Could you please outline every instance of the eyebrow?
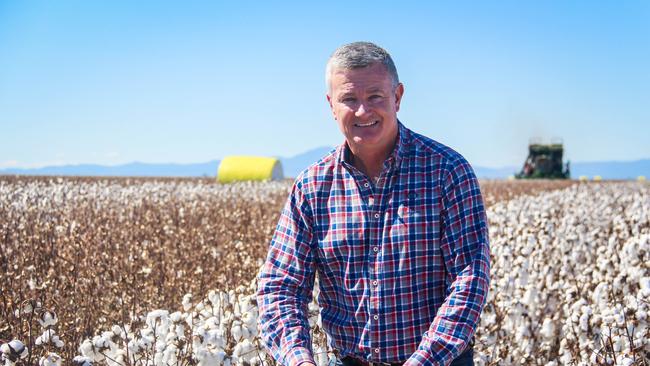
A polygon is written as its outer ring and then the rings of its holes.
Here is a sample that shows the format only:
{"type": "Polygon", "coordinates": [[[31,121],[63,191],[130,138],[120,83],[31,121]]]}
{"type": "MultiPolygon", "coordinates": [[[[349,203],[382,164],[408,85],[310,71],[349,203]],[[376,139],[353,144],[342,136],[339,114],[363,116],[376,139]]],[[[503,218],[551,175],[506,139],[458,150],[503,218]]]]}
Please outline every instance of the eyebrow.
{"type": "Polygon", "coordinates": [[[344,92],[346,93],[342,93],[337,97],[342,98],[350,96],[355,96],[355,94],[351,92],[344,92]]]}

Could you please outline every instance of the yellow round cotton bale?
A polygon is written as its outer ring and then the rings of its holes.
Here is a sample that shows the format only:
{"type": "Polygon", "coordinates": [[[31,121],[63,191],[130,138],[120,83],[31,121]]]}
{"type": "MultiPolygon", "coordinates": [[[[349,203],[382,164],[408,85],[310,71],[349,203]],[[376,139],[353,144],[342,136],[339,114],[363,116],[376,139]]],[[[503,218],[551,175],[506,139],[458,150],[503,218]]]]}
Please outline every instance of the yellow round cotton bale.
{"type": "Polygon", "coordinates": [[[637,180],[640,182],[644,182],[646,181],[646,177],[642,175],[641,175],[637,177],[637,180]]]}
{"type": "Polygon", "coordinates": [[[281,163],[278,159],[266,157],[246,156],[231,156],[223,159],[219,166],[217,174],[217,181],[221,183],[227,183],[237,181],[253,181],[276,180],[283,179],[283,173],[281,163]]]}

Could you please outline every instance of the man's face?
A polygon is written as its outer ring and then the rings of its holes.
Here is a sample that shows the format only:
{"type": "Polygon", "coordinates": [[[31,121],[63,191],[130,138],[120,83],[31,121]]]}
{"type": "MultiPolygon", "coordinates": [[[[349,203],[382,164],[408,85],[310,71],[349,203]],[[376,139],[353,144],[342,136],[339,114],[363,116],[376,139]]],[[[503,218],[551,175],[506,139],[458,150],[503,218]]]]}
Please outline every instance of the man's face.
{"type": "Polygon", "coordinates": [[[367,67],[355,69],[333,69],[330,78],[330,89],[327,98],[334,116],[352,151],[382,151],[393,146],[397,133],[397,113],[404,90],[402,83],[393,89],[391,77],[383,64],[374,64],[367,67]]]}

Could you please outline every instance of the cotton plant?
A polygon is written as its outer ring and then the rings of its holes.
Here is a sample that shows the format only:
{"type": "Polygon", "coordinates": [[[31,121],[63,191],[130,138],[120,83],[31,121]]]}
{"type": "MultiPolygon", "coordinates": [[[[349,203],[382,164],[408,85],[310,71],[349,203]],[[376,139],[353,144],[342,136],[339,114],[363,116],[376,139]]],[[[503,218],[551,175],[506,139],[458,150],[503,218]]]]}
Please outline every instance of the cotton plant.
{"type": "MultiPolygon", "coordinates": [[[[74,359],[75,364],[85,366],[98,364],[115,365],[178,365],[193,364],[205,366],[232,365],[271,365],[275,363],[263,348],[262,341],[258,334],[258,312],[255,293],[256,281],[252,281],[248,287],[241,286],[233,291],[210,291],[205,299],[194,301],[192,294],[186,294],[181,301],[182,311],[172,312],[160,309],[152,311],[142,317],[143,326],[137,331],[117,326],[82,342],[79,348],[81,355],[74,359]]],[[[327,343],[327,338],[323,330],[319,307],[315,299],[309,306],[309,320],[312,330],[315,360],[319,366],[324,366],[333,360],[334,355],[327,343]]],[[[314,287],[314,300],[318,295],[318,286],[314,287]]]]}
{"type": "MultiPolygon", "coordinates": [[[[14,313],[15,318],[24,319],[30,326],[35,318],[41,329],[40,335],[34,340],[32,353],[35,348],[42,354],[37,363],[41,366],[58,366],[62,365],[63,361],[62,357],[57,354],[54,350],[63,348],[65,344],[60,338],[54,329],[58,322],[57,314],[51,310],[43,308],[41,303],[37,301],[29,300],[23,302],[14,313]]],[[[15,339],[11,341],[0,345],[0,360],[5,366],[30,362],[32,359],[29,348],[20,340],[15,339]]]]}
{"type": "MultiPolygon", "coordinates": [[[[650,287],[650,214],[650,194],[648,187],[629,184],[577,185],[564,190],[519,198],[489,208],[492,263],[491,287],[477,334],[476,361],[478,365],[514,365],[529,363],[552,366],[573,364],[584,365],[596,364],[641,365],[650,353],[648,320],[650,287]]],[[[247,287],[241,287],[234,291],[211,291],[206,298],[196,302],[187,294],[182,300],[182,312],[170,313],[159,309],[145,316],[144,327],[130,339],[131,364],[169,365],[187,356],[198,365],[265,365],[274,363],[264,351],[257,330],[257,306],[254,299],[255,285],[254,281],[247,287]],[[150,349],[148,359],[136,355],[150,349]]],[[[308,306],[315,361],[320,366],[328,365],[335,356],[322,329],[316,284],[313,301],[308,306]]],[[[82,352],[82,356],[91,358],[94,354],[82,352]]]]}
{"type": "MultiPolygon", "coordinates": [[[[530,364],[551,366],[568,365],[644,365],[650,357],[650,264],[650,186],[636,183],[613,184],[577,184],[566,189],[517,198],[493,205],[488,211],[492,257],[490,290],[476,335],[475,360],[476,365],[509,365],[530,364]]],[[[256,282],[253,281],[232,291],[213,290],[199,300],[190,294],[184,295],[178,311],[158,309],[137,316],[134,324],[114,324],[81,342],[78,355],[70,360],[62,360],[58,351],[65,340],[58,328],[57,315],[33,300],[16,308],[15,317],[34,320],[34,339],[2,341],[0,361],[6,365],[38,364],[43,365],[73,364],[79,366],[104,365],[228,365],[271,365],[276,364],[264,350],[257,328],[258,309],[255,299],[256,282]]],[[[322,326],[317,284],[308,308],[315,362],[320,366],[329,365],[335,357],[322,326]]],[[[163,200],[170,193],[159,185],[149,184],[150,200],[163,200]]],[[[136,189],[116,189],[123,201],[142,199],[136,189]]],[[[63,190],[51,193],[54,201],[36,203],[48,206],[68,198],[63,190]]],[[[55,230],[60,235],[76,230],[75,223],[68,223],[55,230]]],[[[106,188],[89,185],[87,194],[106,194],[106,188]]],[[[241,188],[219,188],[214,194],[231,195],[241,188]]],[[[184,194],[190,199],[194,188],[188,186],[184,194]]]]}
{"type": "Polygon", "coordinates": [[[19,340],[13,340],[11,341],[0,345],[0,361],[6,366],[12,366],[19,360],[23,359],[27,357],[29,353],[29,349],[25,346],[23,342],[19,340]]]}
{"type": "Polygon", "coordinates": [[[575,185],[565,190],[544,193],[534,197],[520,197],[505,203],[497,204],[488,210],[492,258],[491,287],[477,334],[477,364],[514,365],[528,363],[549,365],[590,364],[643,365],[650,357],[650,336],[648,319],[650,262],[650,193],[648,185],[629,184],[575,185]]]}

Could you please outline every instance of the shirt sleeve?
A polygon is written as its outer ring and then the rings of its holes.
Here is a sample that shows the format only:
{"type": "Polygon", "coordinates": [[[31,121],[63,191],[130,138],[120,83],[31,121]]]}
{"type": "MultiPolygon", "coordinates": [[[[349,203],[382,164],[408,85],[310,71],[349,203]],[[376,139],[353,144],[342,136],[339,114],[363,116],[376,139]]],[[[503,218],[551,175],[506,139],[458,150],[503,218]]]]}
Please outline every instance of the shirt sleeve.
{"type": "Polygon", "coordinates": [[[460,163],[453,167],[443,182],[443,188],[441,224],[441,250],[444,258],[446,270],[447,296],[422,340],[417,350],[404,365],[448,365],[466,349],[476,329],[482,309],[485,303],[489,286],[490,257],[487,220],[478,182],[470,165],[463,158],[460,163]]]}
{"type": "Polygon", "coordinates": [[[291,366],[307,361],[313,361],[308,319],[308,305],[311,301],[314,282],[314,262],[311,249],[312,235],[312,214],[306,199],[297,180],[284,207],[271,242],[267,258],[259,275],[257,299],[259,310],[258,325],[263,342],[276,361],[281,364],[291,366]]]}

